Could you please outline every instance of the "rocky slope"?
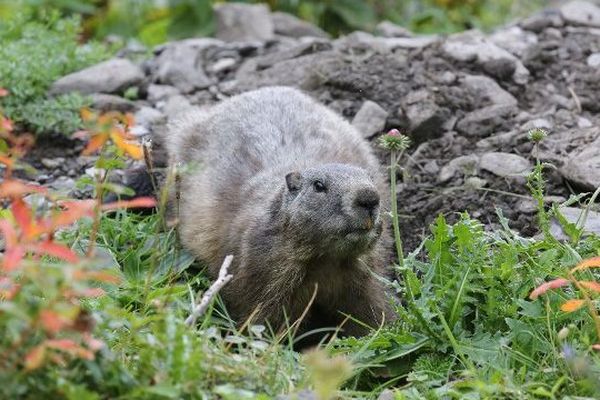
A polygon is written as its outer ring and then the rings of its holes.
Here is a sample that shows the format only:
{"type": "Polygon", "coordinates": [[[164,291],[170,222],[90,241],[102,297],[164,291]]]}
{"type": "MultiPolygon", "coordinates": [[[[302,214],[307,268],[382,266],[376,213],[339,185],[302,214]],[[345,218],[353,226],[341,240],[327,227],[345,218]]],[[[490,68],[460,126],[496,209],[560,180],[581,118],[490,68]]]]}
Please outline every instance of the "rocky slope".
{"type": "MultiPolygon", "coordinates": [[[[50,93],[77,91],[93,95],[96,108],[135,112],[139,135],[161,132],[168,120],[191,108],[207,106],[233,94],[268,85],[297,86],[350,119],[376,147],[375,137],[390,128],[398,128],[412,137],[414,144],[406,159],[397,196],[402,217],[403,233],[410,248],[415,248],[439,212],[452,220],[464,209],[491,228],[498,227],[496,208],[500,208],[512,227],[529,236],[536,233],[534,204],[528,195],[525,178],[536,159],[527,132],[536,126],[549,132],[539,149],[539,157],[557,167],[548,171],[548,203],[565,201],[571,194],[594,190],[600,183],[600,6],[575,0],[556,9],[550,9],[487,35],[474,30],[449,36],[417,36],[386,21],[377,26],[376,35],[359,31],[334,40],[317,28],[284,13],[270,13],[266,6],[223,5],[217,10],[218,26],[217,38],[198,38],[169,43],[155,49],[152,58],[136,63],[143,50],[133,46],[123,50],[120,57],[57,80],[50,93]],[[133,102],[120,96],[131,87],[138,88],[139,100],[133,102]]],[[[53,186],[57,176],[78,174],[78,169],[54,157],[61,152],[45,149],[38,163],[53,186]]],[[[590,212],[586,228],[600,233],[600,214],[590,212]]],[[[569,207],[565,212],[569,218],[577,218],[579,210],[569,207]]],[[[380,152],[384,165],[387,158],[380,152]]]]}

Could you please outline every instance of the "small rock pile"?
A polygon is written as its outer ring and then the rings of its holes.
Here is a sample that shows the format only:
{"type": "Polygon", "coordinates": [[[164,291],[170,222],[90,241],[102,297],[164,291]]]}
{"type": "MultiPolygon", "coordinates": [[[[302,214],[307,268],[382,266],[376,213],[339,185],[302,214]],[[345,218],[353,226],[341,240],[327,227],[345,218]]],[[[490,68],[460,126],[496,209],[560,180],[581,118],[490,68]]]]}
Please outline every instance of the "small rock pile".
{"type": "MultiPolygon", "coordinates": [[[[334,40],[318,28],[285,13],[271,13],[265,5],[223,4],[216,8],[217,24],[216,38],[196,38],[168,43],[154,49],[154,57],[135,63],[140,48],[124,48],[119,57],[59,79],[52,87],[51,94],[75,91],[91,95],[96,108],[134,111],[140,135],[163,131],[166,122],[182,112],[211,105],[228,96],[268,85],[297,86],[350,119],[370,141],[389,128],[399,128],[412,137],[414,144],[407,157],[397,195],[406,239],[413,248],[439,212],[454,220],[458,211],[467,210],[491,228],[497,227],[496,207],[501,208],[513,227],[530,236],[536,233],[533,202],[528,198],[526,179],[537,157],[558,167],[548,171],[548,202],[562,202],[572,193],[595,190],[600,184],[600,6],[584,1],[573,1],[554,9],[549,9],[487,35],[475,30],[444,36],[421,36],[386,21],[379,24],[374,34],[359,31],[334,40]],[[528,137],[529,129],[543,128],[550,134],[536,149],[528,137]],[[134,87],[139,100],[128,100],[121,96],[134,87]]],[[[600,214],[589,213],[588,228],[600,232],[600,214]]],[[[576,220],[579,210],[569,208],[564,215],[576,220]]],[[[378,149],[385,164],[385,154],[378,149]]]]}

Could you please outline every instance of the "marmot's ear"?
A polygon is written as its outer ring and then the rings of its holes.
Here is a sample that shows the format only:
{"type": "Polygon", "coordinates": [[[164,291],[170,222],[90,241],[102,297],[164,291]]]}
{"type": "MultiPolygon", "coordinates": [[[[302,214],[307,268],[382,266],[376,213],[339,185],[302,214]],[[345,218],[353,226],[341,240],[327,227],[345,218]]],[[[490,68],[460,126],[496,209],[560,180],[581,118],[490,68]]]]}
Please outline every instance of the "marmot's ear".
{"type": "Polygon", "coordinates": [[[302,184],[301,179],[302,181],[302,176],[299,172],[295,171],[287,174],[285,178],[286,179],[286,183],[289,191],[292,192],[299,190],[301,188],[302,184]]]}

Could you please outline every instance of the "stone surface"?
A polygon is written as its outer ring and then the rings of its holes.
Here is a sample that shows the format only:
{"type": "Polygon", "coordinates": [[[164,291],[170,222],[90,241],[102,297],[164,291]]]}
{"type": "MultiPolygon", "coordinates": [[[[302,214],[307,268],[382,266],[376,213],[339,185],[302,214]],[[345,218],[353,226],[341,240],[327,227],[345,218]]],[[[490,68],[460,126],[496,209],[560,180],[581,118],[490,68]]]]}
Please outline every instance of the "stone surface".
{"type": "Polygon", "coordinates": [[[477,155],[465,155],[453,159],[441,169],[438,178],[438,182],[445,182],[453,178],[457,173],[461,173],[463,175],[475,174],[478,170],[479,158],[477,155]]]}
{"type": "Polygon", "coordinates": [[[591,67],[596,68],[600,67],[600,53],[594,53],[589,56],[586,61],[587,65],[591,67]]]}
{"type": "Polygon", "coordinates": [[[140,108],[134,115],[134,120],[136,125],[142,126],[148,129],[154,125],[159,123],[165,119],[165,115],[160,112],[154,108],[145,106],[140,108]]]}
{"type": "Polygon", "coordinates": [[[226,41],[259,41],[270,40],[274,38],[274,24],[270,14],[269,8],[263,4],[222,3],[215,6],[216,28],[216,38],[226,41]]]}
{"type": "Polygon", "coordinates": [[[201,38],[199,39],[188,39],[168,44],[161,49],[153,62],[152,67],[154,78],[157,83],[169,85],[176,87],[181,93],[189,93],[196,90],[207,88],[215,82],[207,76],[203,65],[205,52],[210,49],[219,46],[224,43],[216,39],[201,38]]]}
{"type": "Polygon", "coordinates": [[[272,13],[271,17],[275,33],[281,35],[295,38],[306,37],[306,36],[313,37],[328,38],[329,36],[326,32],[316,26],[287,13],[277,11],[272,13]]]}
{"type": "Polygon", "coordinates": [[[147,97],[148,101],[154,103],[168,99],[170,97],[180,94],[180,91],[176,87],[168,85],[152,84],[148,86],[147,93],[147,97]]]}
{"type": "Polygon", "coordinates": [[[600,7],[586,1],[572,1],[560,7],[560,11],[565,21],[570,24],[591,26],[594,27],[600,27],[600,7]]]}
{"type": "Polygon", "coordinates": [[[536,35],[530,32],[528,32],[517,26],[513,26],[508,28],[500,30],[491,35],[489,39],[492,43],[508,51],[517,57],[521,57],[529,51],[534,45],[538,43],[538,40],[536,35]]]}
{"type": "Polygon", "coordinates": [[[354,117],[351,124],[360,131],[365,138],[369,138],[377,134],[382,132],[385,127],[386,121],[389,113],[376,103],[370,100],[366,100],[354,117]]]}
{"type": "Polygon", "coordinates": [[[107,94],[99,93],[95,93],[90,96],[92,100],[92,108],[93,108],[102,112],[113,111],[126,112],[130,112],[136,109],[135,103],[129,100],[119,96],[107,94]]]}
{"type": "Polygon", "coordinates": [[[502,78],[510,75],[515,83],[524,84],[528,82],[530,74],[521,61],[511,53],[495,44],[486,38],[478,31],[467,31],[467,32],[451,35],[442,46],[442,49],[449,58],[456,61],[465,62],[475,62],[481,66],[485,71],[497,77],[502,78]]]}
{"type": "Polygon", "coordinates": [[[465,75],[461,81],[464,88],[465,88],[469,95],[473,97],[473,104],[477,107],[488,105],[517,105],[517,100],[514,96],[503,89],[492,79],[486,76],[480,75],[465,75]]]}
{"type": "Polygon", "coordinates": [[[412,136],[419,139],[419,141],[441,135],[440,128],[448,116],[448,111],[438,106],[432,93],[423,89],[417,91],[411,92],[407,94],[403,102],[403,111],[409,123],[409,129],[412,133],[412,136]]]}
{"type": "Polygon", "coordinates": [[[508,104],[509,105],[500,104],[502,105],[494,105],[482,108],[468,113],[457,123],[456,128],[458,131],[468,136],[479,136],[483,137],[495,132],[496,128],[502,125],[506,122],[508,116],[514,112],[516,108],[512,105],[508,104]]]}
{"type": "MultiPolygon", "coordinates": [[[[573,207],[560,207],[559,209],[564,218],[569,222],[583,228],[584,233],[593,233],[600,236],[600,213],[595,211],[588,211],[587,218],[583,220],[584,209],[573,207]]],[[[559,240],[567,240],[569,239],[567,235],[563,230],[559,222],[555,218],[551,222],[550,231],[553,236],[559,240]]]]}
{"type": "Polygon", "coordinates": [[[116,93],[124,90],[130,87],[138,85],[144,80],[144,73],[142,69],[127,59],[122,59],[116,58],[95,65],[65,76],[59,79],[52,84],[49,93],[55,95],[73,92],[78,92],[83,94],[102,93],[116,93]]]}
{"type": "Polygon", "coordinates": [[[594,190],[600,187],[600,136],[596,141],[578,151],[573,152],[568,159],[565,164],[560,170],[562,174],[566,179],[579,186],[587,190],[594,190]]]}
{"type": "Polygon", "coordinates": [[[411,31],[399,25],[395,24],[390,21],[385,20],[377,24],[375,28],[375,34],[380,36],[389,38],[398,37],[412,37],[413,35],[411,31]]]}
{"type": "Polygon", "coordinates": [[[479,167],[484,170],[488,171],[498,176],[504,177],[519,176],[524,176],[531,172],[532,166],[528,160],[515,154],[496,152],[489,152],[491,153],[486,153],[481,156],[479,162],[479,167]]]}

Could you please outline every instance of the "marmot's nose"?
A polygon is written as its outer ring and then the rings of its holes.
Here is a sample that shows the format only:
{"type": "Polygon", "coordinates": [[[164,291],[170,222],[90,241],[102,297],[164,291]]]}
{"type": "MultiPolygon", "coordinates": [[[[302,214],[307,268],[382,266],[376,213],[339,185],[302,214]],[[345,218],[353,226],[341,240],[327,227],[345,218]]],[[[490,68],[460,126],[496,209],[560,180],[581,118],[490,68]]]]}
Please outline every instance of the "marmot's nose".
{"type": "Polygon", "coordinates": [[[364,209],[370,212],[374,211],[377,206],[378,208],[380,201],[380,197],[378,193],[374,189],[370,188],[362,188],[357,191],[355,196],[354,203],[356,206],[364,209]]]}

